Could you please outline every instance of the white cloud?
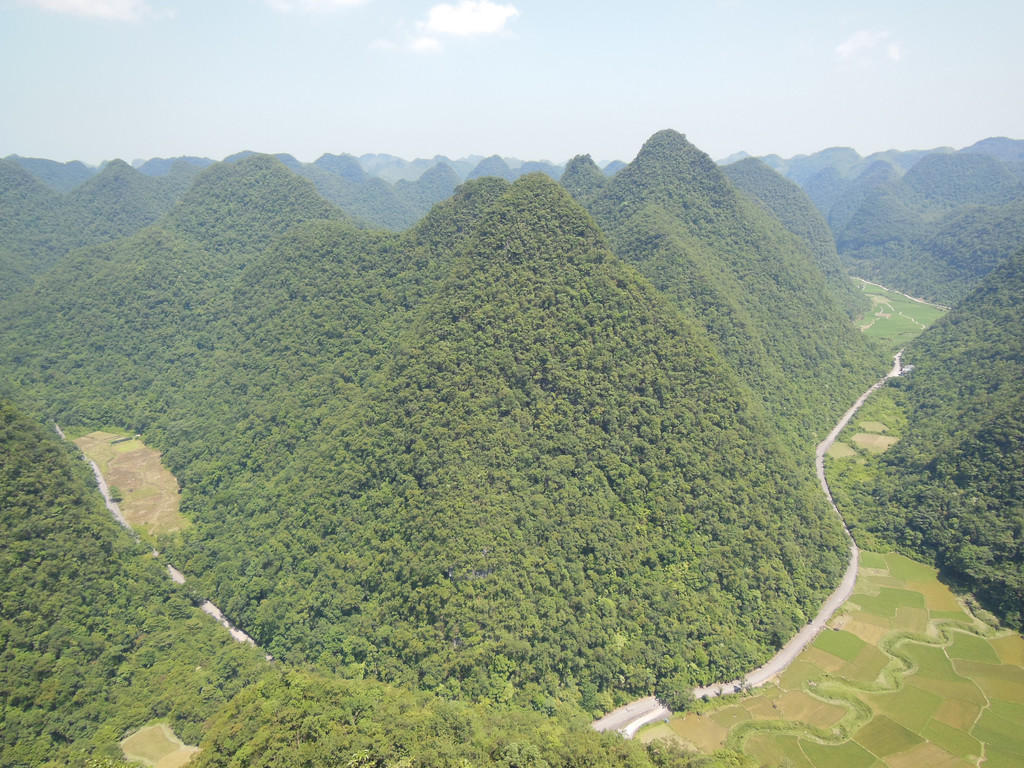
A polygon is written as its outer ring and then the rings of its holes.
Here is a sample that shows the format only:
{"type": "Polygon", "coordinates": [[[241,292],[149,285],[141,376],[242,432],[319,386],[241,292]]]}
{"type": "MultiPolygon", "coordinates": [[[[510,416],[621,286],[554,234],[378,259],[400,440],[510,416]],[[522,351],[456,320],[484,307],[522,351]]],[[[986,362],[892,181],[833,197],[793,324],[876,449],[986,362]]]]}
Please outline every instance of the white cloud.
{"type": "Polygon", "coordinates": [[[410,49],[415,52],[432,52],[441,50],[442,46],[439,40],[433,37],[424,36],[414,39],[410,44],[410,49]]]}
{"type": "Polygon", "coordinates": [[[46,10],[61,13],[122,21],[136,21],[148,16],[170,15],[170,13],[161,14],[155,11],[142,0],[22,0],[27,4],[46,10]]]}
{"type": "Polygon", "coordinates": [[[859,30],[834,49],[841,60],[863,63],[867,63],[876,57],[877,53],[883,53],[890,61],[897,62],[903,57],[902,43],[892,40],[892,34],[888,31],[881,31],[859,30]]]}
{"type": "Polygon", "coordinates": [[[503,5],[484,0],[464,0],[456,6],[444,3],[431,7],[427,20],[422,27],[431,33],[455,36],[471,36],[493,34],[500,31],[507,21],[518,14],[518,10],[510,4],[503,5]]]}
{"type": "MultiPolygon", "coordinates": [[[[431,53],[443,50],[446,39],[461,37],[474,37],[490,35],[502,32],[507,22],[520,13],[513,5],[496,3],[489,0],[463,0],[457,4],[441,3],[430,8],[425,19],[417,22],[413,30],[407,30],[404,42],[398,43],[381,40],[374,41],[369,47],[378,50],[396,50],[400,49],[421,53],[431,53]]],[[[266,0],[274,3],[289,2],[293,0],[266,0]]]]}
{"type": "Polygon", "coordinates": [[[266,0],[267,5],[275,10],[286,13],[316,13],[329,12],[342,8],[351,7],[363,4],[366,0],[266,0]]]}
{"type": "Polygon", "coordinates": [[[841,58],[847,59],[863,51],[873,48],[890,35],[888,32],[875,32],[864,30],[860,30],[854,34],[844,42],[837,47],[836,51],[841,58]]]}

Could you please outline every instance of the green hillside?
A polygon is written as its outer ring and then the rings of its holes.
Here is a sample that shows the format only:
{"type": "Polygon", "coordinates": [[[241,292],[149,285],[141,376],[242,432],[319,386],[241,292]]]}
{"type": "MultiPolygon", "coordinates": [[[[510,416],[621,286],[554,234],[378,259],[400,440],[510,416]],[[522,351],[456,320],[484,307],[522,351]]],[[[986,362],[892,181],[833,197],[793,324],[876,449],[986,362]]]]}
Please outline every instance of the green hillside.
{"type": "Polygon", "coordinates": [[[762,402],[771,422],[779,425],[789,443],[804,450],[827,429],[877,372],[881,361],[840,310],[809,247],[795,239],[782,225],[740,194],[711,159],[675,131],[662,131],[650,138],[633,162],[613,177],[588,207],[609,237],[616,254],[639,269],[687,315],[699,321],[744,382],[762,402]]]}
{"type": "Polygon", "coordinates": [[[53,264],[60,247],[54,241],[60,241],[60,196],[10,159],[0,160],[0,299],[29,285],[37,274],[53,264]]]}
{"type": "Polygon", "coordinates": [[[167,213],[189,185],[197,171],[191,166],[179,165],[171,172],[159,178],[145,176],[121,161],[113,161],[64,195],[55,192],[28,172],[19,161],[5,159],[0,164],[0,298],[11,295],[26,287],[75,248],[112,241],[136,233],[167,213]]]}
{"type": "MultiPolygon", "coordinates": [[[[791,478],[795,472],[744,400],[743,391],[702,335],[609,253],[589,218],[551,181],[535,175],[518,182],[483,215],[460,257],[353,408],[329,420],[330,438],[290,469],[273,497],[298,499],[285,529],[307,528],[302,560],[334,575],[336,597],[318,601],[314,622],[295,612],[276,584],[260,603],[240,608],[256,625],[275,625],[289,647],[270,646],[281,654],[327,650],[362,666],[375,675],[477,698],[509,696],[536,688],[561,697],[578,685],[585,708],[595,708],[597,692],[643,693],[657,679],[708,681],[765,654],[801,622],[842,568],[842,539],[817,497],[791,478]],[[731,580],[732,563],[753,561],[755,573],[731,580]]],[[[254,542],[256,559],[296,558],[288,541],[254,542]]],[[[230,583],[227,551],[213,569],[230,583]]],[[[256,520],[242,506],[237,517],[256,520]]]]}
{"type": "Polygon", "coordinates": [[[186,740],[196,743],[201,736],[199,725],[263,672],[266,665],[259,652],[237,643],[189,602],[188,597],[169,580],[163,567],[112,520],[95,489],[88,466],[73,458],[52,432],[47,434],[5,400],[0,402],[0,571],[0,687],[4,700],[3,728],[0,732],[0,765],[82,765],[88,752],[118,756],[116,743],[126,730],[156,718],[167,719],[186,740]]]}
{"type": "Polygon", "coordinates": [[[862,315],[867,308],[867,304],[853,286],[840,262],[831,230],[818,210],[799,186],[783,177],[756,158],[748,158],[721,168],[723,172],[739,190],[750,197],[767,212],[778,219],[787,230],[803,240],[810,249],[836,300],[853,317],[862,315]]]}
{"type": "Polygon", "coordinates": [[[1024,417],[1022,340],[1024,336],[1024,253],[1019,253],[994,271],[959,305],[907,347],[906,361],[916,367],[907,377],[899,379],[893,395],[907,422],[895,446],[883,455],[872,475],[849,475],[848,490],[868,535],[934,560],[946,575],[974,593],[1009,623],[1019,628],[1024,620],[1024,507],[1021,482],[1024,445],[1020,426],[1024,417]]]}
{"type": "Polygon", "coordinates": [[[183,484],[182,510],[194,523],[185,539],[166,546],[196,582],[276,656],[474,698],[555,696],[595,709],[672,682],[677,687],[735,674],[767,654],[811,613],[840,571],[845,548],[826,507],[778,442],[775,431],[706,336],[611,252],[590,218],[546,176],[529,176],[512,187],[496,178],[474,181],[403,236],[358,230],[276,160],[257,156],[207,169],[164,222],[118,244],[81,252],[49,273],[3,320],[8,381],[39,411],[78,425],[115,423],[146,432],[183,484]]]}
{"type": "Polygon", "coordinates": [[[569,710],[538,711],[462,703],[366,681],[340,679],[311,668],[297,669],[264,660],[261,652],[232,640],[222,627],[194,607],[184,589],[173,584],[160,564],[112,520],[91,483],[91,472],[59,443],[5,400],[0,403],[0,531],[5,545],[0,553],[0,689],[4,698],[3,729],[0,733],[0,764],[7,766],[124,766],[117,742],[150,722],[167,723],[187,742],[202,748],[192,764],[200,766],[330,764],[361,760],[363,765],[456,766],[466,764],[505,766],[521,764],[560,766],[664,766],[682,768],[749,765],[739,756],[692,757],[674,749],[652,748],[591,731],[588,720],[569,710]]]}
{"type": "Polygon", "coordinates": [[[957,152],[901,153],[910,164],[897,167],[889,157],[882,157],[862,171],[829,164],[801,184],[825,216],[834,233],[841,260],[850,273],[926,299],[951,304],[964,297],[989,272],[1024,244],[1021,208],[1024,203],[1024,185],[1013,161],[1004,160],[1013,144],[980,142],[977,147],[957,152]]]}

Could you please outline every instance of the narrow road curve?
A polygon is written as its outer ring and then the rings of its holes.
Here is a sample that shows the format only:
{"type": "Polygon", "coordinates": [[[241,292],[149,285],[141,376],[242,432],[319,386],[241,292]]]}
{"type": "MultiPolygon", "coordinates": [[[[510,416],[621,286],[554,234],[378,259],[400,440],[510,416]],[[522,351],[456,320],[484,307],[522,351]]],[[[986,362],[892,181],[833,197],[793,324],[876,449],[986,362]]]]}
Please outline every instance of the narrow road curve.
{"type": "MultiPolygon", "coordinates": [[[[121,511],[118,503],[114,501],[109,491],[109,487],[97,463],[89,459],[99,490],[104,499],[107,508],[118,523],[129,532],[136,541],[140,541],[140,537],[131,526],[121,511]]],[[[222,624],[236,641],[257,646],[253,638],[230,622],[223,614],[218,607],[208,600],[204,600],[198,605],[200,609],[222,624]]],[[[174,583],[181,585],[185,584],[186,578],[178,569],[168,563],[166,565],[169,576],[174,583]]],[[[61,439],[67,441],[67,437],[55,421],[54,428],[61,439]]],[[[152,554],[154,558],[159,558],[159,552],[153,549],[152,554]]],[[[266,654],[266,660],[271,661],[273,656],[266,654]]]]}
{"type": "MultiPolygon", "coordinates": [[[[870,396],[890,379],[902,375],[902,349],[894,356],[894,365],[890,372],[860,396],[816,449],[815,459],[816,473],[823,492],[839,518],[850,545],[850,560],[839,586],[828,598],[812,621],[806,625],[767,663],[747,674],[744,678],[693,689],[694,698],[712,698],[725,694],[762,686],[785,670],[812,641],[853,592],[859,563],[859,551],[833,499],[825,477],[824,457],[841,432],[870,396]]],[[[634,701],[609,713],[591,724],[596,731],[614,730],[631,739],[640,728],[655,721],[668,718],[673,713],[654,696],[634,701]]]]}

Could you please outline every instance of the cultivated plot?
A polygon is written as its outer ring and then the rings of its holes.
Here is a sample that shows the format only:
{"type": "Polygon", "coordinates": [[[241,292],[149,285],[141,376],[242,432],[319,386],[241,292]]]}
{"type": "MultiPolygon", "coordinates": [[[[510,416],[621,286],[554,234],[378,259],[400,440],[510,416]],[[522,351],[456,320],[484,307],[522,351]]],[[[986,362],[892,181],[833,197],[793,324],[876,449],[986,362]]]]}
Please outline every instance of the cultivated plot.
{"type": "Polygon", "coordinates": [[[948,308],[926,302],[854,277],[863,292],[872,299],[872,308],[860,323],[860,328],[866,335],[886,342],[894,350],[902,347],[917,336],[946,312],[948,308]]]}
{"type": "Polygon", "coordinates": [[[188,526],[188,520],[179,513],[179,488],[175,476],[160,463],[161,454],[134,437],[96,430],[73,441],[88,458],[97,463],[113,494],[120,493],[119,504],[123,515],[134,531],[151,541],[160,535],[177,532],[188,526]]]}
{"type": "Polygon", "coordinates": [[[862,559],[856,590],[845,610],[776,682],[745,696],[706,705],[641,732],[642,740],[669,739],[707,752],[726,747],[743,750],[761,765],[807,768],[958,768],[962,766],[1024,766],[1024,637],[991,627],[974,618],[937,578],[934,569],[895,554],[865,553],[862,559]]]}
{"type": "Polygon", "coordinates": [[[122,740],[121,749],[127,761],[141,763],[152,768],[178,768],[185,765],[200,751],[198,747],[186,745],[176,736],[171,728],[165,724],[156,724],[142,729],[122,740]]]}

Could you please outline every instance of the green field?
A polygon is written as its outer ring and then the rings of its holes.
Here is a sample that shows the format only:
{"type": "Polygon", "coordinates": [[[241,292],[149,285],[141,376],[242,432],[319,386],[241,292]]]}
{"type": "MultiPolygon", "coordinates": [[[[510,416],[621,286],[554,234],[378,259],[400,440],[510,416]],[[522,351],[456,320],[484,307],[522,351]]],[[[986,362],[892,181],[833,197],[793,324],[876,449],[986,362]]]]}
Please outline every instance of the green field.
{"type": "Polygon", "coordinates": [[[692,711],[640,732],[645,742],[665,738],[706,752],[726,747],[743,750],[760,765],[793,768],[956,768],[970,766],[1024,766],[1024,637],[988,626],[969,613],[946,587],[937,581],[935,570],[896,554],[864,552],[856,589],[844,610],[779,679],[754,692],[700,704],[692,711]]]}
{"type": "Polygon", "coordinates": [[[872,308],[862,320],[860,326],[866,335],[884,342],[895,351],[916,337],[927,327],[933,323],[947,311],[946,307],[911,298],[902,294],[862,280],[858,278],[854,278],[862,292],[870,296],[872,303],[872,308]]]}

